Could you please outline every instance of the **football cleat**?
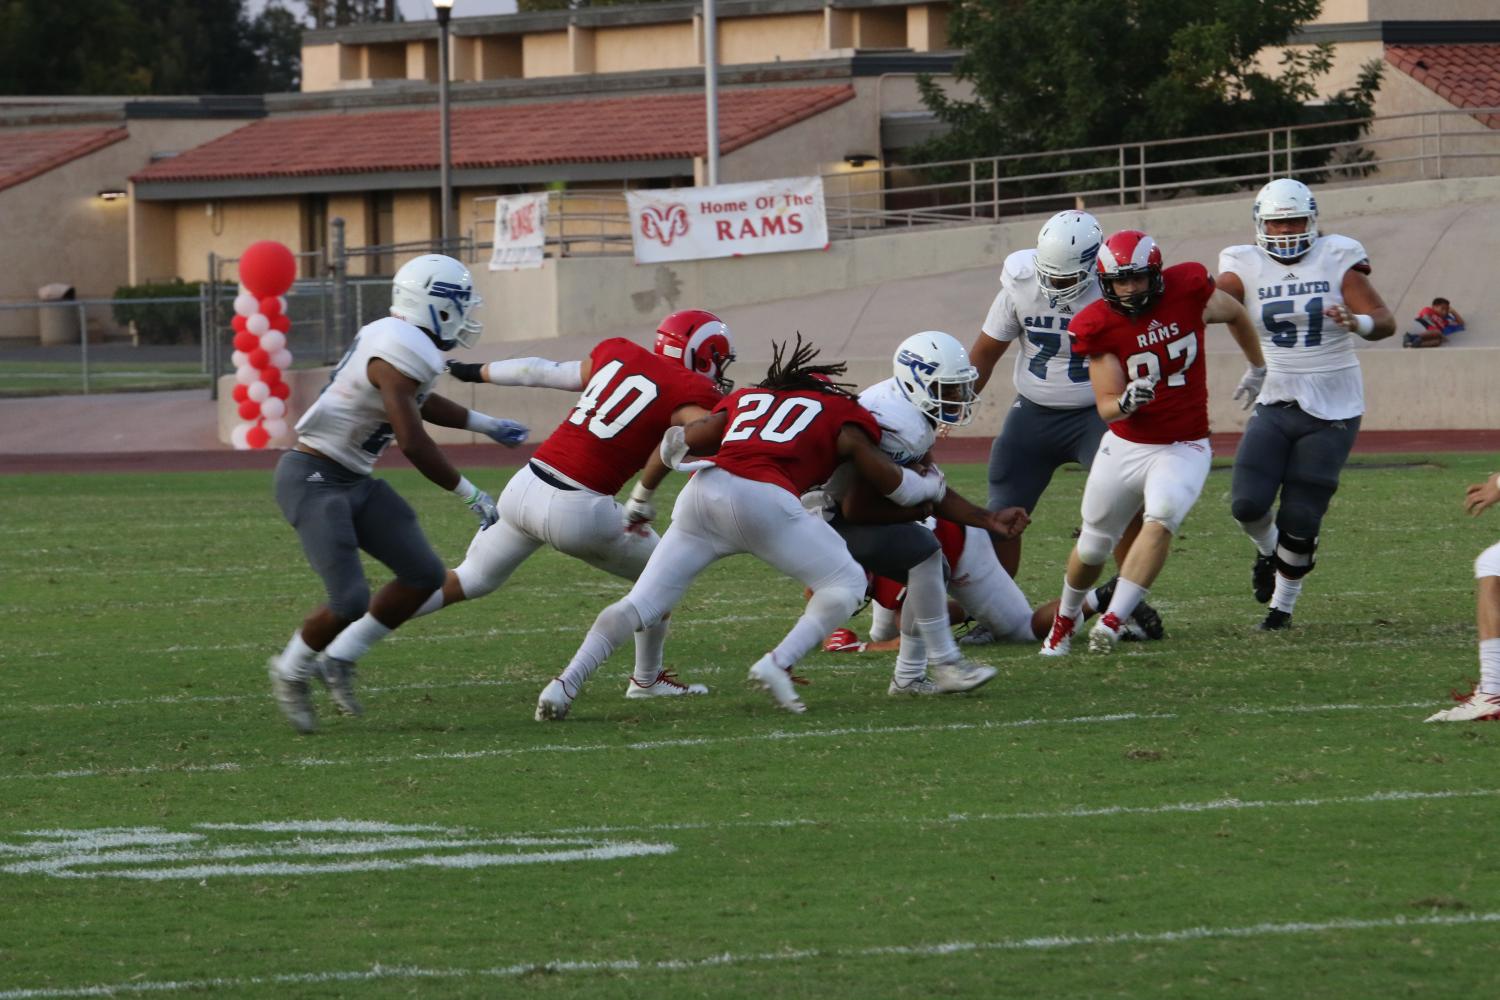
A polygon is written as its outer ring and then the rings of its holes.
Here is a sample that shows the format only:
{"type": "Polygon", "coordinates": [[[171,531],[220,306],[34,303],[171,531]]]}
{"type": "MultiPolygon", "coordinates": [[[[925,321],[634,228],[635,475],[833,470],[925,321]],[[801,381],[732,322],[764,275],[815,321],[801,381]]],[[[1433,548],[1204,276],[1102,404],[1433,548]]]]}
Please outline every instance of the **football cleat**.
{"type": "Polygon", "coordinates": [[[755,663],[749,671],[748,680],[758,685],[767,691],[779,707],[795,714],[800,714],[806,711],[806,706],[798,697],[795,690],[795,681],[790,672],[777,666],[768,653],[755,663]]]}
{"type": "Polygon", "coordinates": [[[552,721],[561,721],[565,719],[570,709],[572,698],[567,694],[565,686],[560,677],[554,679],[544,688],[539,697],[534,715],[535,720],[539,722],[552,721]]]}
{"type": "Polygon", "coordinates": [[[1256,601],[1263,604],[1268,603],[1273,596],[1275,585],[1275,563],[1274,556],[1257,555],[1252,571],[1253,596],[1256,601]]]}
{"type": "Polygon", "coordinates": [[[708,687],[702,683],[685,684],[677,680],[675,675],[663,669],[650,685],[641,685],[633,676],[628,685],[625,697],[629,699],[642,699],[669,696],[700,695],[708,693],[708,687]]]}
{"type": "Polygon", "coordinates": [[[1164,638],[1164,627],[1160,614],[1150,605],[1143,601],[1138,603],[1135,609],[1126,621],[1122,637],[1126,641],[1156,641],[1164,638]]]}
{"type": "Polygon", "coordinates": [[[975,646],[992,644],[997,641],[995,635],[986,625],[976,624],[958,639],[958,643],[963,646],[975,646]]]}
{"type": "Polygon", "coordinates": [[[1112,652],[1120,641],[1125,624],[1112,612],[1106,612],[1089,632],[1089,651],[1098,654],[1107,654],[1112,652]]]}
{"type": "Polygon", "coordinates": [[[1428,723],[1443,722],[1500,721],[1500,694],[1485,694],[1476,690],[1466,696],[1455,696],[1459,703],[1451,708],[1436,713],[1423,720],[1428,723]]]}
{"type": "Polygon", "coordinates": [[[1268,611],[1266,618],[1256,626],[1256,630],[1265,632],[1285,630],[1291,627],[1292,614],[1273,608],[1268,611]]]}
{"type": "Polygon", "coordinates": [[[923,695],[932,695],[942,693],[935,682],[928,677],[924,676],[904,683],[893,678],[888,687],[888,696],[923,695]]]}
{"type": "Polygon", "coordinates": [[[1076,619],[1059,614],[1055,616],[1051,631],[1043,643],[1038,655],[1055,657],[1067,655],[1070,650],[1071,639],[1076,629],[1077,624],[1076,619]]]}
{"type": "Polygon", "coordinates": [[[315,662],[313,674],[325,687],[339,714],[358,717],[363,714],[363,709],[354,692],[354,682],[356,675],[355,662],[320,655],[315,662]]]}
{"type": "Polygon", "coordinates": [[[866,644],[860,641],[857,635],[853,630],[846,628],[839,628],[830,633],[823,643],[823,650],[827,652],[861,652],[866,648],[866,644]]]}
{"type": "Polygon", "coordinates": [[[274,696],[283,715],[296,731],[303,734],[309,734],[317,731],[317,717],[311,701],[309,682],[305,679],[289,679],[283,676],[277,667],[278,657],[274,656],[266,662],[274,696]]]}
{"type": "Polygon", "coordinates": [[[945,663],[929,663],[929,675],[940,693],[954,693],[970,691],[978,688],[994,678],[997,673],[996,668],[976,662],[962,656],[945,663]]]}

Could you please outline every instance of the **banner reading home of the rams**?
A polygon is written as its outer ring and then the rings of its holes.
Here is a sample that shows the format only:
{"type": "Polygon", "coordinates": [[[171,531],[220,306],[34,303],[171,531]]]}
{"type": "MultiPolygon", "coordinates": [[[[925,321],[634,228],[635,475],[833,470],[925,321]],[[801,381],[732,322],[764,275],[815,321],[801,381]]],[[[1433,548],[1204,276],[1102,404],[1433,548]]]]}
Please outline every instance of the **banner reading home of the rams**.
{"type": "Polygon", "coordinates": [[[805,177],[705,187],[627,191],[635,258],[640,264],[826,248],[828,241],[822,182],[820,177],[805,177]]]}

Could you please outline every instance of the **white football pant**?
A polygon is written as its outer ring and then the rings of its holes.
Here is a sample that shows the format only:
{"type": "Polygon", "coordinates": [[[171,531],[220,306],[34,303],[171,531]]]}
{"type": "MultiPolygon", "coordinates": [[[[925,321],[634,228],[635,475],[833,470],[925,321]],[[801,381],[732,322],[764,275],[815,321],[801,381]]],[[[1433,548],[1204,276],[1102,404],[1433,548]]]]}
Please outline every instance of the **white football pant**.
{"type": "Polygon", "coordinates": [[[1078,545],[1080,558],[1089,565],[1103,565],[1135,515],[1144,506],[1144,519],[1162,524],[1171,533],[1175,535],[1200,494],[1212,463],[1208,438],[1169,444],[1144,444],[1127,441],[1108,431],[1103,437],[1087,480],[1081,507],[1083,526],[1078,545]]]}

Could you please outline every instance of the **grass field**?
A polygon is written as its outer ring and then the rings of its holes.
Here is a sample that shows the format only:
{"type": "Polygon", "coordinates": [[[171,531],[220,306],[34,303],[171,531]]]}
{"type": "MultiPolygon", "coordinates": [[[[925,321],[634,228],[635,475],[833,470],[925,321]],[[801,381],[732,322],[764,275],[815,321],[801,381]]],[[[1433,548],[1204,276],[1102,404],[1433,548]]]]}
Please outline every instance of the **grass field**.
{"type": "MultiPolygon", "coordinates": [[[[263,667],[319,593],[272,501],[266,473],[9,477],[0,489],[0,999],[102,995],[750,997],[1478,997],[1500,985],[1499,726],[1422,726],[1421,720],[1475,674],[1471,562],[1500,526],[1461,514],[1462,488],[1496,467],[1493,455],[1369,459],[1347,471],[1292,632],[1262,636],[1248,584],[1251,549],[1227,515],[1228,473],[1215,471],[1151,598],[1167,618],[1167,641],[1045,662],[1030,645],[979,649],[1002,673],[978,695],[903,701],[885,696],[892,656],[811,655],[806,716],[780,714],[742,678],[799,611],[800,589],[744,557],[715,566],[678,609],[667,661],[714,693],[668,704],[624,701],[628,653],[607,664],[561,725],[531,721],[536,696],[622,585],[552,553],[538,555],[499,594],[408,625],[362,664],[363,720],[325,719],[318,736],[295,737],[271,704],[263,667]]],[[[1084,477],[1063,472],[1034,518],[1020,580],[1036,602],[1055,596],[1084,477]]],[[[447,559],[458,561],[471,515],[411,472],[391,472],[447,559]]],[[[953,468],[949,480],[981,497],[979,467],[953,468]]],[[[491,489],[508,473],[472,476],[491,489]]]]}
{"type": "MultiPolygon", "coordinates": [[[[88,370],[88,390],[95,392],[151,391],[209,386],[209,377],[203,370],[201,362],[149,360],[144,362],[124,361],[91,361],[88,370]]],[[[80,362],[75,359],[70,361],[31,361],[7,360],[0,375],[0,397],[75,394],[85,391],[84,371],[80,362]]]]}

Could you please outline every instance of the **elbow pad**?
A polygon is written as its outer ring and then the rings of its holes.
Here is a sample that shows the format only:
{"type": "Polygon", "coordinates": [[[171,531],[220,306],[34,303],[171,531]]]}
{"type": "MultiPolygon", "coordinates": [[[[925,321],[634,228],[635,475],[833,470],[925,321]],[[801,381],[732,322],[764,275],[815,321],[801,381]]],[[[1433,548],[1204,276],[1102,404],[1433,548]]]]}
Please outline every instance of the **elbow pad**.
{"type": "Polygon", "coordinates": [[[935,468],[925,476],[910,468],[902,467],[902,482],[893,490],[884,496],[901,507],[915,507],[925,503],[937,503],[945,496],[947,488],[945,478],[941,472],[935,468]]]}
{"type": "Polygon", "coordinates": [[[490,362],[488,374],[490,383],[500,385],[540,387],[564,390],[578,390],[582,388],[581,361],[557,362],[537,357],[529,357],[490,362]]]}

